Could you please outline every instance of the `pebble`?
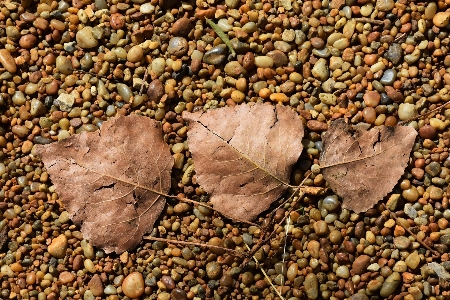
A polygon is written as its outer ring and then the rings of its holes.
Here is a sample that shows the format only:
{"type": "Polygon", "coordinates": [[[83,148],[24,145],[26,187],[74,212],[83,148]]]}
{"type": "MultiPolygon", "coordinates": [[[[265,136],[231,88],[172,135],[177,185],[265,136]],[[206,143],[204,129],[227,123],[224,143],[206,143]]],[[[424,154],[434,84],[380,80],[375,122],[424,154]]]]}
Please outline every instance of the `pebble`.
{"type": "Polygon", "coordinates": [[[217,262],[213,261],[214,262],[209,262],[206,266],[206,275],[211,279],[217,279],[221,276],[221,272],[222,270],[220,266],[217,262]]]}
{"type": "Polygon", "coordinates": [[[271,68],[274,64],[274,62],[272,58],[268,56],[258,56],[256,57],[254,62],[257,67],[262,68],[271,68]]]}
{"type": "Polygon", "coordinates": [[[397,272],[393,272],[392,274],[388,276],[383,284],[379,294],[383,297],[387,297],[393,294],[397,288],[401,283],[401,275],[397,272]]]}
{"type": "Polygon", "coordinates": [[[395,70],[391,69],[388,69],[384,71],[383,75],[380,80],[379,82],[384,85],[392,85],[394,82],[397,76],[397,72],[395,70]]]}
{"type": "Polygon", "coordinates": [[[182,37],[174,37],[170,39],[168,48],[167,49],[168,53],[172,54],[179,57],[183,56],[188,50],[188,43],[186,39],[182,37]]]}
{"type": "Polygon", "coordinates": [[[90,290],[92,294],[96,297],[102,296],[104,292],[103,284],[101,279],[99,275],[98,274],[94,274],[94,275],[88,283],[89,290],[90,290]]]}
{"type": "Polygon", "coordinates": [[[365,272],[367,268],[370,264],[370,257],[367,255],[359,255],[355,260],[352,265],[352,270],[354,274],[360,275],[365,272]]]}
{"type": "Polygon", "coordinates": [[[17,69],[17,67],[16,63],[14,59],[8,50],[4,49],[0,49],[0,63],[7,71],[11,73],[15,73],[17,69]]]}
{"type": "Polygon", "coordinates": [[[403,121],[408,120],[416,116],[417,115],[417,111],[415,106],[414,104],[406,103],[402,103],[399,105],[398,114],[399,118],[403,121]]]}
{"type": "Polygon", "coordinates": [[[76,37],[77,45],[82,48],[85,49],[93,48],[97,46],[98,46],[98,41],[93,37],[92,32],[92,27],[88,26],[86,26],[80,30],[76,33],[76,37]]]}
{"type": "Polygon", "coordinates": [[[314,66],[311,71],[313,76],[322,81],[324,81],[328,79],[329,77],[329,72],[327,64],[327,62],[324,58],[320,58],[314,65],[314,66]]]}
{"type": "Polygon", "coordinates": [[[145,288],[144,279],[141,273],[137,272],[132,272],[125,278],[121,286],[123,292],[127,297],[132,298],[138,298],[143,295],[145,288]]]}
{"type": "Polygon", "coordinates": [[[406,257],[405,262],[408,267],[409,268],[413,270],[417,268],[419,266],[420,262],[420,257],[417,251],[414,251],[406,257]]]}
{"type": "Polygon", "coordinates": [[[317,299],[319,295],[319,289],[318,280],[316,275],[312,273],[309,273],[305,278],[304,285],[306,294],[309,299],[317,299]]]}
{"type": "Polygon", "coordinates": [[[138,45],[134,46],[128,51],[127,56],[127,60],[133,63],[139,62],[142,58],[143,58],[144,54],[142,47],[138,45]]]}
{"type": "Polygon", "coordinates": [[[48,250],[49,254],[57,258],[64,258],[66,254],[66,251],[68,246],[68,242],[67,238],[64,234],[60,234],[59,236],[53,239],[47,250],[48,250]]]}
{"type": "Polygon", "coordinates": [[[159,79],[154,79],[149,85],[147,90],[147,94],[149,98],[150,101],[154,101],[157,102],[161,99],[164,94],[164,87],[162,83],[159,79]]]}
{"type": "Polygon", "coordinates": [[[433,18],[433,24],[438,27],[444,27],[448,25],[450,20],[450,12],[438,12],[433,18]]]}
{"type": "Polygon", "coordinates": [[[409,247],[411,244],[411,243],[410,239],[404,236],[401,236],[394,238],[394,245],[395,245],[397,249],[403,250],[409,248],[409,247]]]}
{"type": "Polygon", "coordinates": [[[227,46],[224,44],[219,44],[208,51],[204,54],[203,58],[203,62],[213,65],[219,65],[225,62],[226,58],[227,50],[227,46]]]}
{"type": "Polygon", "coordinates": [[[233,77],[237,77],[241,75],[241,74],[246,75],[247,73],[245,69],[236,61],[232,61],[228,63],[225,66],[224,70],[226,74],[233,77]]]}
{"type": "Polygon", "coordinates": [[[397,65],[402,60],[403,56],[403,51],[402,46],[396,43],[392,43],[387,50],[384,55],[385,58],[389,60],[395,65],[397,65]]]}
{"type": "Polygon", "coordinates": [[[394,7],[394,1],[392,0],[377,0],[376,4],[376,8],[380,11],[384,12],[392,10],[394,7]]]}

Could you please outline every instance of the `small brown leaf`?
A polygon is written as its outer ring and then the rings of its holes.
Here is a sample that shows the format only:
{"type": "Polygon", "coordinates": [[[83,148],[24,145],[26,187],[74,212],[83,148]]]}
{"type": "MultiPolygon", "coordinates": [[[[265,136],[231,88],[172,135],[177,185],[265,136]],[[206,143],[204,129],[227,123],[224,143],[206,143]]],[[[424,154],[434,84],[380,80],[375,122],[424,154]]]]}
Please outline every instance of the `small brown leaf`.
{"type": "Polygon", "coordinates": [[[368,131],[360,129],[354,133],[351,126],[347,124],[341,119],[333,122],[323,138],[323,151],[320,158],[320,165],[323,169],[323,176],[331,187],[343,200],[343,207],[358,213],[365,211],[373,206],[391,191],[403,173],[409,159],[409,155],[417,133],[414,128],[406,126],[387,127],[383,126],[373,128],[368,131]]]}
{"type": "Polygon", "coordinates": [[[259,214],[268,208],[270,204],[284,193],[289,184],[289,178],[293,165],[300,155],[303,147],[301,142],[304,132],[303,125],[298,115],[288,107],[263,104],[249,105],[245,104],[233,107],[226,107],[213,110],[207,112],[183,113],[183,117],[188,121],[189,127],[188,136],[189,148],[192,153],[198,181],[211,196],[211,200],[216,210],[237,220],[244,220],[251,221],[259,214]]]}
{"type": "Polygon", "coordinates": [[[144,234],[150,230],[166,204],[164,196],[168,191],[171,183],[171,170],[173,162],[168,145],[164,143],[160,124],[146,117],[131,115],[131,116],[114,118],[104,123],[99,131],[89,133],[85,132],[56,143],[37,147],[37,153],[42,158],[59,195],[75,223],[80,224],[84,237],[94,245],[102,248],[108,253],[114,251],[119,253],[137,246],[144,234]]]}

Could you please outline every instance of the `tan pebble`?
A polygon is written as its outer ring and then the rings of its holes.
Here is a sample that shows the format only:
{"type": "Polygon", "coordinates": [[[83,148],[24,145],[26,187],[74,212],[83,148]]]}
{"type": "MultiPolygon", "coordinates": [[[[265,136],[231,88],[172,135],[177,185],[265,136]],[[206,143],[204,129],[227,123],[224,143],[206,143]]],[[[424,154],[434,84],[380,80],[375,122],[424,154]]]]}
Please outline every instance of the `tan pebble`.
{"type": "Polygon", "coordinates": [[[67,271],[62,271],[59,276],[59,281],[60,279],[61,283],[66,284],[72,282],[75,278],[75,277],[72,273],[67,271]]]}
{"type": "Polygon", "coordinates": [[[144,279],[141,273],[137,272],[133,272],[128,275],[124,280],[122,284],[122,290],[125,295],[130,298],[137,298],[141,296],[144,292],[145,285],[144,284],[144,279]]]}
{"type": "Polygon", "coordinates": [[[16,64],[14,59],[8,50],[4,49],[0,49],[0,63],[8,72],[12,73],[16,72],[17,68],[16,64]]]}
{"type": "Polygon", "coordinates": [[[448,25],[449,24],[450,16],[450,12],[438,12],[433,18],[433,24],[438,27],[444,27],[448,25]]]}
{"type": "Polygon", "coordinates": [[[22,144],[22,148],[21,149],[23,154],[27,154],[30,153],[33,146],[33,143],[31,141],[27,140],[22,144]]]}
{"type": "Polygon", "coordinates": [[[289,101],[289,97],[286,94],[282,93],[274,93],[270,95],[270,100],[274,101],[275,102],[287,102],[289,101]]]}
{"type": "Polygon", "coordinates": [[[143,57],[144,53],[143,54],[143,49],[139,46],[134,46],[128,51],[127,56],[127,60],[133,63],[139,62],[143,57]]]}
{"type": "Polygon", "coordinates": [[[63,234],[61,234],[52,241],[51,245],[48,246],[48,252],[53,256],[57,258],[64,258],[65,256],[68,245],[68,241],[66,236],[63,234]]]}
{"type": "Polygon", "coordinates": [[[231,98],[234,102],[239,103],[243,102],[245,98],[245,94],[242,92],[238,90],[234,90],[231,94],[231,98]]]}

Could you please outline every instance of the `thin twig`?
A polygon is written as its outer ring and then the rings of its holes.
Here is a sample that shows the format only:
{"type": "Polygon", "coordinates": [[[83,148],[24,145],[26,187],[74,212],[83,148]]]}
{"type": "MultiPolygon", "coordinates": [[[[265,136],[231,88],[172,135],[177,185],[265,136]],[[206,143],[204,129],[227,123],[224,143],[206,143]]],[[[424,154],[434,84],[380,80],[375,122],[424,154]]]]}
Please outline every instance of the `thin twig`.
{"type": "Polygon", "coordinates": [[[370,23],[376,25],[384,25],[384,22],[379,20],[375,20],[368,18],[355,18],[355,21],[359,22],[363,22],[370,23]]]}
{"type": "MultiPolygon", "coordinates": [[[[430,247],[420,240],[412,231],[405,227],[399,222],[397,222],[401,226],[412,236],[423,246],[435,255],[435,256],[440,257],[440,254],[435,250],[430,247]]],[[[391,216],[392,217],[397,221],[398,221],[398,219],[396,215],[383,203],[382,202],[383,207],[387,210],[388,210],[391,216]]]]}
{"type": "Polygon", "coordinates": [[[148,67],[147,69],[146,67],[145,72],[142,84],[139,92],[139,96],[141,96],[143,91],[144,87],[147,83],[148,71],[148,67]]]}
{"type": "Polygon", "coordinates": [[[398,124],[401,125],[405,124],[410,122],[424,117],[428,115],[441,109],[447,105],[450,104],[450,100],[448,101],[436,108],[432,110],[427,112],[424,114],[419,115],[404,121],[399,122],[398,124]]]}
{"type": "Polygon", "coordinates": [[[100,75],[92,72],[81,70],[70,69],[74,72],[77,73],[81,73],[88,74],[93,76],[102,78],[107,79],[108,79],[107,76],[100,75]]]}
{"type": "Polygon", "coordinates": [[[244,254],[235,250],[222,247],[214,245],[210,245],[202,243],[190,242],[174,240],[167,239],[154,237],[150,236],[144,236],[144,239],[157,241],[175,244],[187,245],[196,246],[202,247],[213,248],[225,251],[240,257],[244,254]]]}
{"type": "MultiPolygon", "coordinates": [[[[256,263],[273,289],[274,289],[278,296],[283,300],[285,300],[285,299],[275,287],[272,282],[271,280],[263,269],[260,265],[257,259],[253,254],[252,256],[253,258],[256,263]]],[[[249,251],[251,250],[248,245],[244,243],[247,248],[249,251]]]]}

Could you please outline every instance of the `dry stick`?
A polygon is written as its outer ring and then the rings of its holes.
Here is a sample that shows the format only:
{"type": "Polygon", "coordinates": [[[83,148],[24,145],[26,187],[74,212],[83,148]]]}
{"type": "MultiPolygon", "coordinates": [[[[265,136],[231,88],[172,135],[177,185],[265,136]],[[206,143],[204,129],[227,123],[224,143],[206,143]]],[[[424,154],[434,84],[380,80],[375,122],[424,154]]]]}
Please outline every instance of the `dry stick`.
{"type": "Polygon", "coordinates": [[[145,72],[142,84],[139,92],[139,96],[141,96],[145,85],[147,84],[148,68],[147,69],[146,67],[145,72]]]}
{"type": "MultiPolygon", "coordinates": [[[[257,259],[253,254],[252,256],[253,258],[260,269],[268,281],[271,286],[275,291],[279,297],[283,300],[285,300],[285,299],[275,287],[269,277],[264,270],[260,265],[257,259]]],[[[244,243],[248,250],[251,251],[251,250],[248,245],[244,243]]]]}
{"type": "Polygon", "coordinates": [[[145,236],[144,239],[158,241],[175,244],[188,245],[203,247],[219,249],[240,257],[244,254],[240,252],[239,252],[235,250],[222,247],[214,245],[210,245],[202,243],[190,242],[174,240],[167,239],[154,237],[150,236],[145,236]]]}
{"type": "MultiPolygon", "coordinates": [[[[405,227],[399,222],[397,223],[399,224],[412,236],[423,246],[435,255],[435,256],[440,257],[440,254],[435,250],[430,247],[420,240],[412,231],[405,227]]],[[[383,203],[382,202],[383,207],[387,210],[388,210],[392,218],[393,217],[397,222],[398,220],[398,219],[396,215],[383,203]]]]}
{"type": "Polygon", "coordinates": [[[364,22],[373,24],[378,25],[384,25],[384,22],[379,20],[375,20],[367,18],[355,18],[355,21],[360,22],[364,22]]]}
{"type": "Polygon", "coordinates": [[[402,125],[410,122],[424,117],[432,113],[441,109],[445,106],[449,104],[450,104],[450,100],[440,106],[430,111],[425,113],[426,114],[419,115],[404,121],[397,123],[400,125],[402,125]]]}

